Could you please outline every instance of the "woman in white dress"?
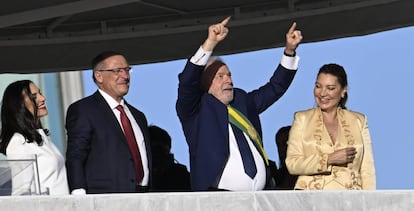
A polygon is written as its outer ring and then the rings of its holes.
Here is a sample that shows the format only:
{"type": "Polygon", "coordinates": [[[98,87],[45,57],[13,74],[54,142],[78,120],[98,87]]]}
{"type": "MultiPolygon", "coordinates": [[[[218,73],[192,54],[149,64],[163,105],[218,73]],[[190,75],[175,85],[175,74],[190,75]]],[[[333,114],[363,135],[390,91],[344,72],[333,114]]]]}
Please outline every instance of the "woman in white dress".
{"type": "Polygon", "coordinates": [[[12,194],[16,195],[33,194],[34,186],[35,182],[40,182],[40,189],[37,193],[47,191],[51,195],[56,195],[69,194],[64,157],[54,144],[48,139],[48,130],[43,128],[41,124],[40,119],[48,114],[45,102],[46,100],[36,85],[31,80],[22,80],[11,83],[4,92],[1,109],[1,133],[0,152],[7,155],[8,160],[12,160],[19,157],[37,157],[37,162],[33,163],[38,166],[39,178],[33,177],[33,168],[28,168],[22,169],[24,165],[20,161],[20,164],[10,164],[13,177],[12,180],[12,194]]]}

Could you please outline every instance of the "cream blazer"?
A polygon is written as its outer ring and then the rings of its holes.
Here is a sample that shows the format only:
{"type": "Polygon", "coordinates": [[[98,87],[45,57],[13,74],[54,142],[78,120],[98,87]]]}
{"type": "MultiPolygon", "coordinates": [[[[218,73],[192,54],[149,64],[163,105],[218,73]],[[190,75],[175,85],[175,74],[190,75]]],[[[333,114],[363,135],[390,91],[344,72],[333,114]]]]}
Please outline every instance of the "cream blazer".
{"type": "Polygon", "coordinates": [[[333,144],[324,125],[322,115],[320,108],[315,108],[307,110],[296,112],[294,117],[294,121],[289,136],[286,163],[288,169],[290,173],[299,176],[294,189],[314,190],[351,189],[357,190],[364,189],[376,189],[376,179],[372,148],[370,135],[367,123],[367,119],[365,115],[355,112],[339,108],[337,110],[339,123],[336,143],[333,144]],[[333,166],[327,164],[328,155],[336,150],[348,147],[355,147],[357,152],[354,161],[346,166],[333,166]]]}

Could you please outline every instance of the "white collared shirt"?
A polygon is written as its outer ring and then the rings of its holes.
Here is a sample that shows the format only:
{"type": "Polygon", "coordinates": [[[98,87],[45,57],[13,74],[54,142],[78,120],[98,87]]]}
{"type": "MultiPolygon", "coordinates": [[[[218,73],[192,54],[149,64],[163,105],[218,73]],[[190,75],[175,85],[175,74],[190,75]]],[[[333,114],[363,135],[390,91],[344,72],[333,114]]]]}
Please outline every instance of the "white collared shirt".
{"type": "Polygon", "coordinates": [[[235,191],[246,191],[263,190],[266,184],[266,169],[264,161],[261,155],[257,149],[254,145],[251,139],[243,132],[254,158],[255,164],[257,169],[257,173],[254,178],[251,178],[245,173],[242,159],[233,130],[230,124],[228,124],[229,136],[229,147],[230,151],[229,158],[226,164],[217,188],[235,191]]]}
{"type": "Polygon", "coordinates": [[[122,125],[120,117],[120,111],[115,108],[119,105],[122,105],[125,111],[125,112],[131,123],[137,143],[141,157],[142,164],[144,172],[144,176],[142,181],[140,185],[145,186],[147,186],[149,181],[149,174],[148,161],[144,139],[143,134],[138,124],[129,109],[125,104],[124,100],[123,100],[119,103],[109,95],[103,91],[99,89],[100,94],[102,95],[114,113],[122,129],[122,125]]]}

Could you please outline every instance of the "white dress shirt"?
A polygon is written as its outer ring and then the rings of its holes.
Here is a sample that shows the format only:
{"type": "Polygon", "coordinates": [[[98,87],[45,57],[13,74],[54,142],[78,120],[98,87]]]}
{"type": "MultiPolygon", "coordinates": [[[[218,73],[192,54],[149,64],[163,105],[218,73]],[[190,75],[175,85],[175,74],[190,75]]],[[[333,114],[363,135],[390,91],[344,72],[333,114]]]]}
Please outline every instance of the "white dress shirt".
{"type": "Polygon", "coordinates": [[[128,118],[129,119],[132,126],[137,144],[139,148],[139,152],[141,157],[142,166],[144,171],[144,176],[140,184],[138,185],[144,186],[148,186],[149,180],[149,172],[148,161],[144,139],[143,134],[138,124],[129,109],[125,104],[123,99],[120,103],[119,103],[106,93],[104,91],[100,90],[99,91],[100,93],[104,98],[114,113],[122,129],[122,125],[120,117],[120,111],[115,108],[119,105],[122,105],[128,118]]]}
{"type": "Polygon", "coordinates": [[[257,170],[257,172],[254,178],[250,178],[245,172],[241,155],[233,130],[230,124],[228,125],[229,133],[229,147],[230,151],[229,158],[227,162],[219,182],[218,188],[223,189],[235,191],[246,191],[263,190],[266,184],[266,169],[265,164],[261,155],[257,149],[254,145],[251,139],[243,132],[254,158],[255,163],[257,170]]]}

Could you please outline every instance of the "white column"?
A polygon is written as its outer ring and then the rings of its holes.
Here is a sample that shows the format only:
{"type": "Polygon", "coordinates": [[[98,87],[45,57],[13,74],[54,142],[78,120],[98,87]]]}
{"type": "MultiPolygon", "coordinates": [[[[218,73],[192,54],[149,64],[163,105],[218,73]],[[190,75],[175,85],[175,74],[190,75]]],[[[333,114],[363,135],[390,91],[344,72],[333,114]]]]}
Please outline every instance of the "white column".
{"type": "Polygon", "coordinates": [[[81,71],[66,71],[64,72],[60,72],[59,75],[60,82],[61,98],[63,110],[63,115],[62,115],[65,120],[66,117],[66,111],[69,105],[74,102],[84,97],[84,93],[82,75],[81,71]]]}

